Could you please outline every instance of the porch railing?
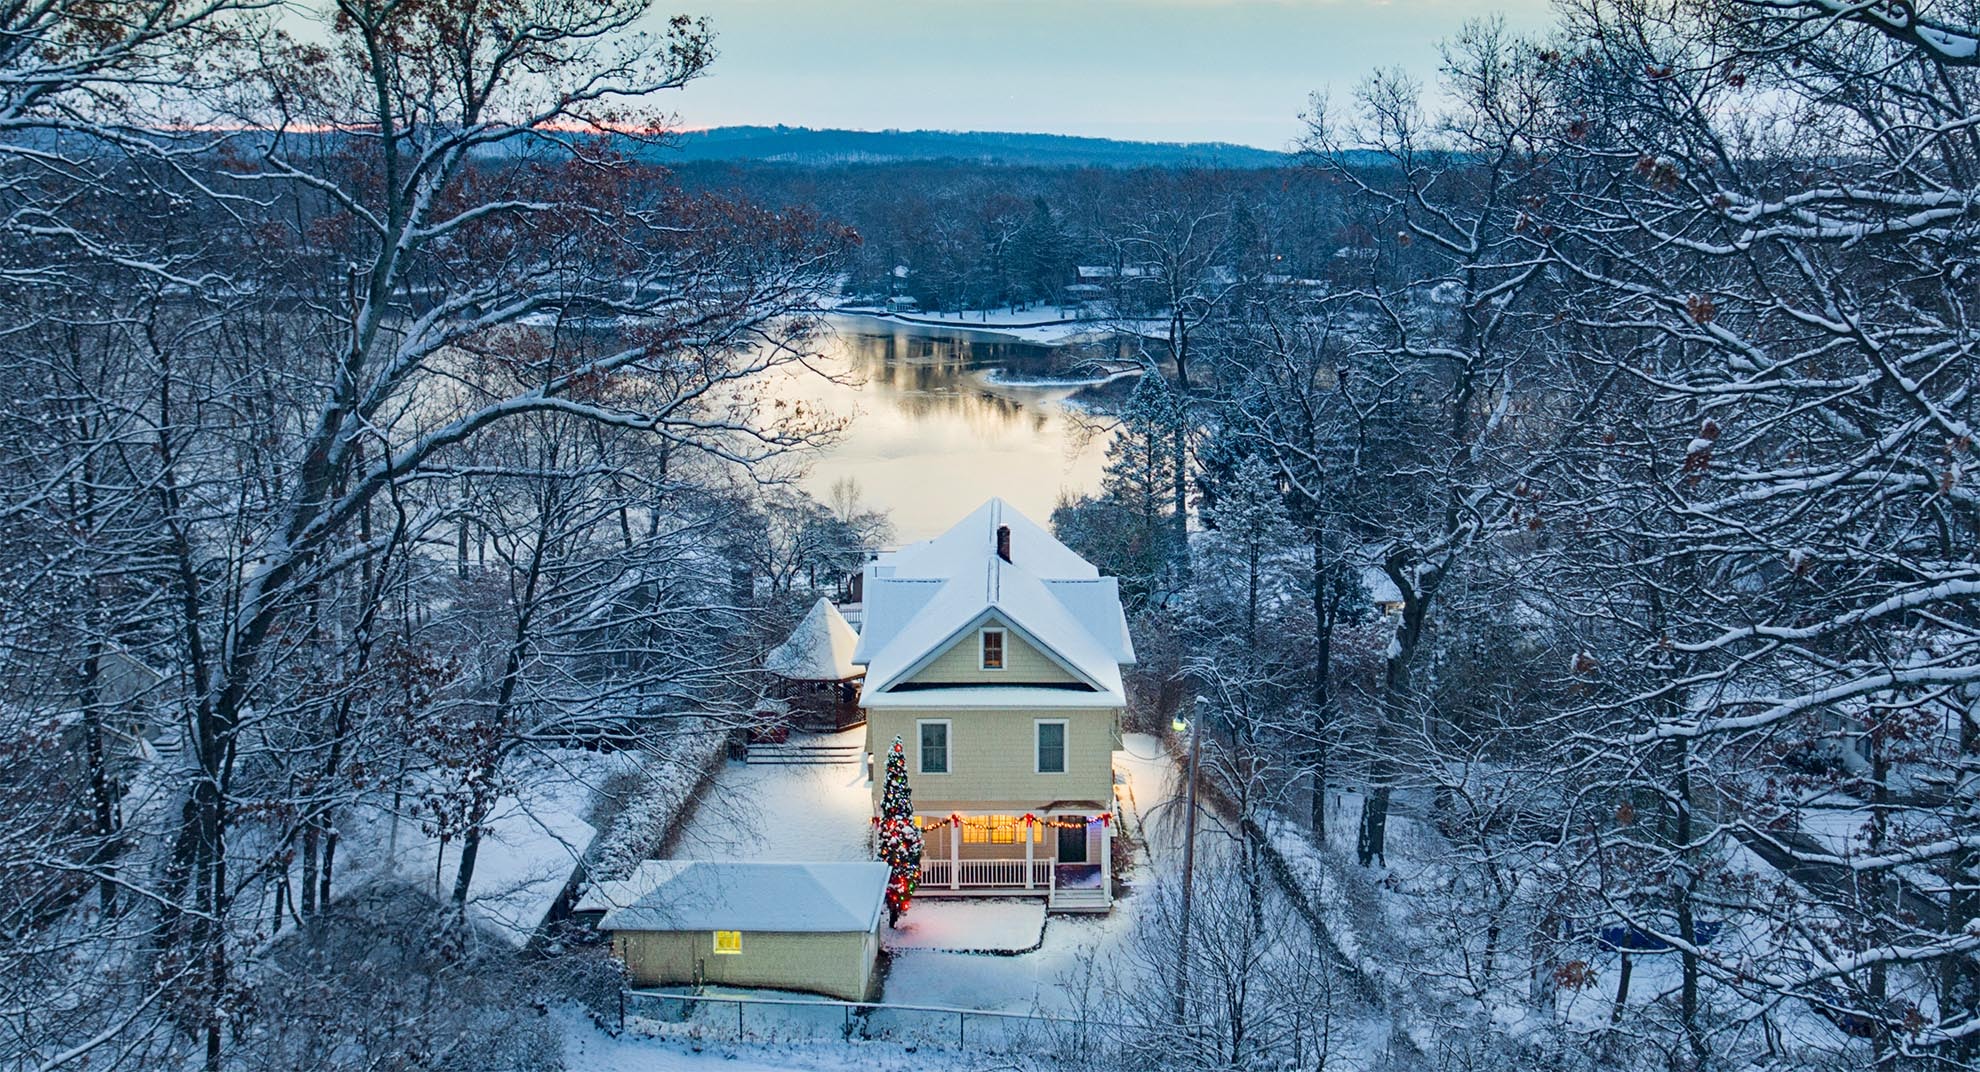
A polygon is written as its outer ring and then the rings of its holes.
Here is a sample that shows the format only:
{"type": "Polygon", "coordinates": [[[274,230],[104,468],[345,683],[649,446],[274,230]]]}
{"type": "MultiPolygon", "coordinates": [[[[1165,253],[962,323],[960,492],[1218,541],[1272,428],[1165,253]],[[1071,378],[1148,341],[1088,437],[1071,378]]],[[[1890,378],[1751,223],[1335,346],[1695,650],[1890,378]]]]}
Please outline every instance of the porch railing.
{"type": "Polygon", "coordinates": [[[1053,860],[993,859],[965,859],[958,861],[936,859],[923,861],[921,868],[921,886],[926,889],[1031,889],[1048,893],[1054,883],[1053,860]]]}

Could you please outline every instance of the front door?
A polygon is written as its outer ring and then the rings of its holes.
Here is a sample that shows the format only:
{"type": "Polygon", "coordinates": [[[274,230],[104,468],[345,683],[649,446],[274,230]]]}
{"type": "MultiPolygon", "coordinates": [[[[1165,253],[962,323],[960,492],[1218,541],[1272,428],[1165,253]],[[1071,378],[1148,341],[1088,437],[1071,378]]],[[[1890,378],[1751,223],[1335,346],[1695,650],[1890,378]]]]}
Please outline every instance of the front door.
{"type": "Polygon", "coordinates": [[[1062,863],[1087,863],[1087,832],[1084,816],[1063,816],[1058,818],[1059,822],[1066,824],[1057,828],[1057,862],[1062,863]]]}

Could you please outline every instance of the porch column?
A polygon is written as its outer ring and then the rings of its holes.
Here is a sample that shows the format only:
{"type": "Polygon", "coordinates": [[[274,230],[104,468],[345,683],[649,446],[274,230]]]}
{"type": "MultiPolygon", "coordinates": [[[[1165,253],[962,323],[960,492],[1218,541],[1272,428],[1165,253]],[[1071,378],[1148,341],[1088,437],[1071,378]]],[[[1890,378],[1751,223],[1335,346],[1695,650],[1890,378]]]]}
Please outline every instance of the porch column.
{"type": "MultiPolygon", "coordinates": [[[[1108,815],[1108,821],[1101,823],[1101,830],[1099,850],[1101,858],[1102,876],[1101,889],[1104,896],[1111,900],[1111,845],[1113,824],[1119,817],[1118,809],[1108,815]]],[[[1117,799],[1114,803],[1115,810],[1119,808],[1117,799]]]]}
{"type": "Polygon", "coordinates": [[[950,890],[960,889],[960,847],[962,831],[960,814],[948,829],[948,843],[950,863],[950,890]]]}
{"type": "Polygon", "coordinates": [[[1032,889],[1034,885],[1033,879],[1034,847],[1035,839],[1039,828],[1037,823],[1027,821],[1024,825],[1023,837],[1025,844],[1024,888],[1028,890],[1032,889]]]}

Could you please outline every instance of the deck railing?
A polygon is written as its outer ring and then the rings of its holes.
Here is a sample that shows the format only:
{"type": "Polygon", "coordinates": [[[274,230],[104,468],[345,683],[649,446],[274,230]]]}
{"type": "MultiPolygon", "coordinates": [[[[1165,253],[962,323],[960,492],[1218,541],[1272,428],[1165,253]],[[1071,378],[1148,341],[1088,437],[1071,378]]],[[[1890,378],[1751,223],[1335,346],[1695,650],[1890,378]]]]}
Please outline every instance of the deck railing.
{"type": "Polygon", "coordinates": [[[995,859],[965,859],[958,861],[937,859],[924,861],[921,867],[921,886],[925,889],[984,889],[1049,891],[1053,884],[1053,860],[995,859]]]}

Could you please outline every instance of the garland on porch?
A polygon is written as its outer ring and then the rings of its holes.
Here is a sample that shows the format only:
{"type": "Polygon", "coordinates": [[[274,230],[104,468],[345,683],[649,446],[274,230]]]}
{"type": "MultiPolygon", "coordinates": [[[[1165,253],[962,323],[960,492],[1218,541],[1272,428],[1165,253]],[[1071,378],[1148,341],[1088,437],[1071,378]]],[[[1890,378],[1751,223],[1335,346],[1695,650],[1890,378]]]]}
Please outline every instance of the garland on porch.
{"type": "MultiPolygon", "coordinates": [[[[964,816],[953,813],[947,818],[912,816],[914,825],[924,830],[951,827],[974,829],[990,829],[997,825],[996,816],[964,816]]],[[[1067,819],[1041,818],[1031,812],[1014,818],[1028,826],[1041,825],[1048,828],[1064,830],[1086,829],[1088,821],[1067,819]]],[[[1111,825],[1111,812],[1102,812],[1095,817],[1104,826],[1111,825]]],[[[877,826],[884,826],[888,818],[884,815],[871,820],[877,826]]],[[[891,786],[893,758],[889,757],[889,786],[891,786]]]]}

